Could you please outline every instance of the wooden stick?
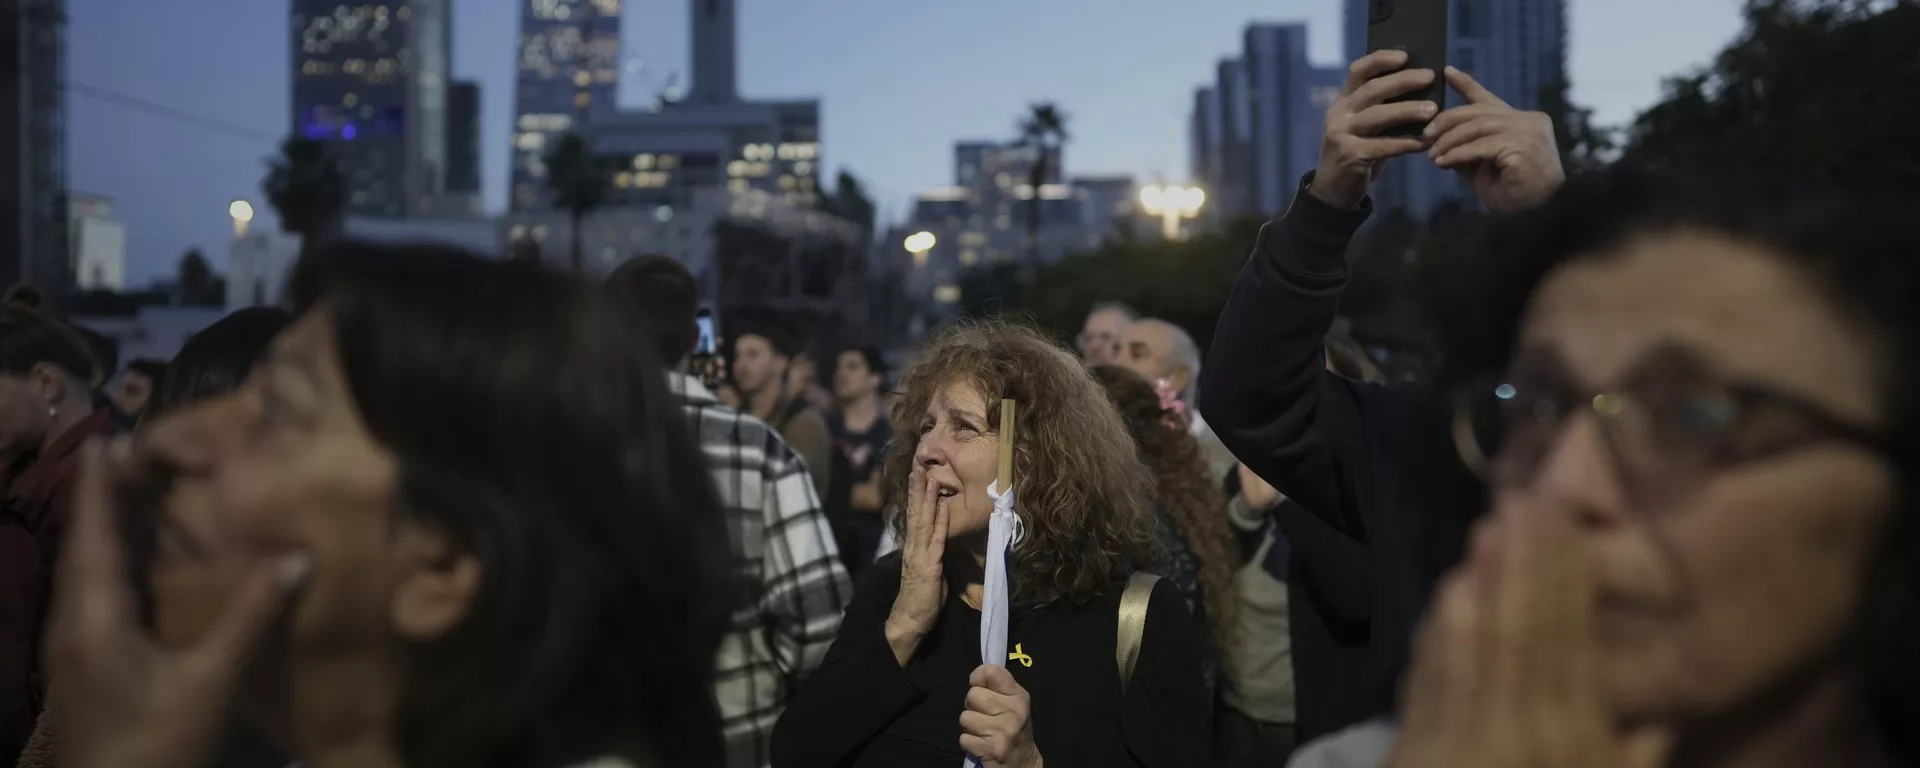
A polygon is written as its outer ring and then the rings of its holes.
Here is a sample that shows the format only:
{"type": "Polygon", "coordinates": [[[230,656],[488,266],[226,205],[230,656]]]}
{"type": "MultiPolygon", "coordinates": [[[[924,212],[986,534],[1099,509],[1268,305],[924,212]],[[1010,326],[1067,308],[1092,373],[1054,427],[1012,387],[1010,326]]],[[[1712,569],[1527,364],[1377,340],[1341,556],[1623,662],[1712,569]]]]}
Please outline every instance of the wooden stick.
{"type": "Polygon", "coordinates": [[[1002,399],[998,446],[999,452],[998,479],[1002,488],[1010,491],[1013,486],[1013,475],[1016,405],[1013,399],[1002,399]]]}

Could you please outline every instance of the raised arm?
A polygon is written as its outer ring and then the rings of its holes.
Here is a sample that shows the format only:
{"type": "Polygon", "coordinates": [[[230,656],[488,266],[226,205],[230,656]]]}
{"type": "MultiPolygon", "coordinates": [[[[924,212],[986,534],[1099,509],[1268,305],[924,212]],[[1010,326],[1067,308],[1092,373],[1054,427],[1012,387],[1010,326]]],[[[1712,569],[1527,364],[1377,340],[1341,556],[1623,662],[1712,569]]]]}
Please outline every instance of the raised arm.
{"type": "Polygon", "coordinates": [[[1385,103],[1387,99],[1430,84],[1435,74],[1425,69],[1388,74],[1405,63],[1404,52],[1381,51],[1355,62],[1340,96],[1328,111],[1319,169],[1305,181],[1290,210],[1264,228],[1220,318],[1200,388],[1202,413],[1234,455],[1288,496],[1344,526],[1353,526],[1338,480],[1362,450],[1357,409],[1347,383],[1324,371],[1324,340],[1337,314],[1339,296],[1349,277],[1344,251],[1370,213],[1366,187],[1384,160],[1421,150],[1420,139],[1380,135],[1395,125],[1426,120],[1439,112],[1432,102],[1385,103]],[[1338,434],[1344,441],[1327,441],[1328,434],[1338,434]]]}

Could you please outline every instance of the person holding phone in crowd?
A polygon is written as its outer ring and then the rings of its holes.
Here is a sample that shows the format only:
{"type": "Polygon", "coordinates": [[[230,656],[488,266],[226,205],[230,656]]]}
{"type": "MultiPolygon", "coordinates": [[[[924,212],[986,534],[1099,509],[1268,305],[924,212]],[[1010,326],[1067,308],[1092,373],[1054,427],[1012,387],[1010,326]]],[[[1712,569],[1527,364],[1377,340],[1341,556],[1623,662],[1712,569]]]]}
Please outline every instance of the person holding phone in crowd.
{"type": "Polygon", "coordinates": [[[1253,472],[1350,540],[1369,542],[1375,574],[1371,625],[1372,673],[1351,694],[1365,698],[1363,709],[1382,714],[1390,705],[1427,592],[1442,569],[1458,559],[1468,524],[1484,506],[1482,487],[1457,459],[1451,447],[1447,402],[1413,387],[1360,382],[1326,371],[1325,339],[1335,323],[1340,295],[1349,280],[1346,247],[1373,212],[1367,187],[1392,158],[1424,153],[1429,161],[1461,174],[1488,209],[1505,213],[1538,206],[1565,181],[1549,117],[1512,107],[1461,70],[1406,69],[1407,53],[1385,49],[1356,61],[1328,114],[1319,164],[1283,216],[1265,226],[1220,318],[1200,387],[1200,409],[1228,448],[1253,472]],[[1389,101],[1430,86],[1439,76],[1467,102],[1451,110],[1431,101],[1389,101]],[[1428,123],[1416,136],[1388,135],[1397,125],[1428,123]]]}

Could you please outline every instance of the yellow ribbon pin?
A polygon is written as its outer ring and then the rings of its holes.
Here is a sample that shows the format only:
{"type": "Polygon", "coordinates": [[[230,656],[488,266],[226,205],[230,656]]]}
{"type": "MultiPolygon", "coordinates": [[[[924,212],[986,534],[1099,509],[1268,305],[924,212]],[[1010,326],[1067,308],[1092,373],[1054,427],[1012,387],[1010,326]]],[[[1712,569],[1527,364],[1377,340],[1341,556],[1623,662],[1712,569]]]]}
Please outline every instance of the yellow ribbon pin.
{"type": "Polygon", "coordinates": [[[1022,651],[1022,644],[1016,644],[1013,652],[1009,654],[1009,661],[1019,661],[1024,667],[1031,668],[1033,665],[1033,658],[1022,651]]]}

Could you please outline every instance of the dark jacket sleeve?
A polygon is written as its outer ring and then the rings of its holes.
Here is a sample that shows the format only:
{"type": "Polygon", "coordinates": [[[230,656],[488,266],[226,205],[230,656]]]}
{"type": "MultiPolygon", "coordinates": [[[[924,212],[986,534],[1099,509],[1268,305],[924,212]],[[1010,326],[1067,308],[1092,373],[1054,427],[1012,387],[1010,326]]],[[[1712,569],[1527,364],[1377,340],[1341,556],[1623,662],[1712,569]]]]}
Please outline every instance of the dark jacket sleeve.
{"type": "Polygon", "coordinates": [[[1366,534],[1350,489],[1355,467],[1367,451],[1358,405],[1358,384],[1325,370],[1324,341],[1337,316],[1339,295],[1350,277],[1344,252],[1371,209],[1343,210],[1326,204],[1308,192],[1304,182],[1289,211],[1263,227],[1255,250],[1240,274],[1219,320],[1200,385],[1200,410],[1223,442],[1241,461],[1287,496],[1349,535],[1365,540],[1366,534]]]}
{"type": "Polygon", "coordinates": [[[1325,618],[1345,629],[1359,631],[1371,620],[1374,597],[1374,571],[1370,545],[1342,533],[1289,500],[1274,508],[1272,515],[1279,532],[1286,541],[1300,577],[1301,586],[1321,609],[1325,618]]]}
{"type": "Polygon", "coordinates": [[[1134,673],[1124,695],[1121,738],[1134,763],[1142,768],[1192,768],[1211,765],[1212,701],[1202,664],[1208,652],[1206,635],[1174,585],[1162,578],[1155,584],[1148,606],[1147,620],[1134,673]]]}
{"type": "Polygon", "coordinates": [[[818,670],[813,673],[782,715],[773,732],[771,762],[775,768],[825,768],[842,764],[894,720],[924,699],[927,693],[912,682],[885,639],[884,624],[898,590],[901,563],[895,554],[878,561],[864,576],[843,619],[840,631],[818,670]]]}

